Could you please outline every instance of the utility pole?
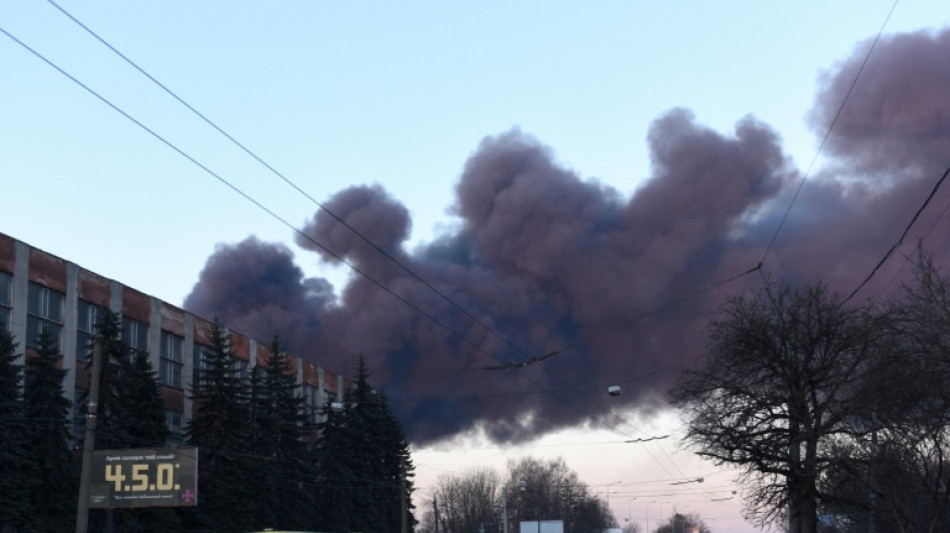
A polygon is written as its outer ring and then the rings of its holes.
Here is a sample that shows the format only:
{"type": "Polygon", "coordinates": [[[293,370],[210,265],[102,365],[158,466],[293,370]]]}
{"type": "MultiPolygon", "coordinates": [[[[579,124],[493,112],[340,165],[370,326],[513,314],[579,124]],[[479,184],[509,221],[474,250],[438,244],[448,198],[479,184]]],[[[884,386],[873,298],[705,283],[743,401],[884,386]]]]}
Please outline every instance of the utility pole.
{"type": "Polygon", "coordinates": [[[503,520],[503,533],[508,533],[508,523],[507,500],[507,486],[502,486],[502,498],[503,520]]]}
{"type": "Polygon", "coordinates": [[[93,343],[93,351],[91,365],[91,374],[89,392],[88,396],[82,457],[81,474],[75,529],[75,533],[86,533],[88,525],[90,466],[92,453],[94,449],[98,404],[101,360],[102,356],[102,342],[100,336],[95,336],[93,343]]]}
{"type": "Polygon", "coordinates": [[[400,469],[400,496],[401,518],[401,533],[408,533],[406,491],[406,469],[404,459],[400,469]]]}
{"type": "Polygon", "coordinates": [[[435,522],[435,533],[439,533],[439,514],[437,502],[437,498],[433,495],[433,507],[435,522]]]}

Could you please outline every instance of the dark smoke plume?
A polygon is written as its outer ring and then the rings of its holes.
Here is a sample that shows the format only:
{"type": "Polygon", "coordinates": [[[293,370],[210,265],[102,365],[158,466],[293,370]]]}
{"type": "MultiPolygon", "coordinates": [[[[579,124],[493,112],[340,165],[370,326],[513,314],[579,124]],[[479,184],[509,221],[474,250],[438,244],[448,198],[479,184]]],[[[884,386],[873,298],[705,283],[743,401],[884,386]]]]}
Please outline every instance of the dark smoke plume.
{"type": "MultiPolygon", "coordinates": [[[[334,195],[326,204],[330,210],[504,338],[504,342],[431,291],[324,212],[318,212],[303,230],[311,237],[463,336],[453,335],[360,276],[335,295],[325,281],[305,279],[288,249],[252,239],[221,247],[211,256],[185,307],[203,316],[219,315],[233,328],[265,340],[277,330],[296,353],[334,370],[352,373],[356,355],[366,355],[375,381],[387,389],[411,439],[420,444],[481,426],[495,439],[516,441],[602,416],[619,405],[651,409],[679,371],[701,358],[703,325],[727,293],[761,285],[758,272],[675,304],[679,299],[758,265],[802,177],[782,151],[777,133],[751,117],[740,120],[732,133],[722,134],[700,125],[688,110],[675,109],[656,120],[649,129],[652,175],[632,194],[581,177],[555,164],[550,149],[518,130],[485,139],[464,165],[452,210],[460,222],[457,230],[417,249],[405,249],[412,221],[408,210],[379,186],[353,186],[334,195]],[[489,371],[478,368],[523,360],[560,349],[559,355],[519,370],[489,371]],[[625,384],[624,394],[607,404],[605,386],[625,384]]],[[[835,127],[826,149],[830,170],[809,179],[766,258],[762,273],[797,283],[823,279],[842,293],[854,288],[899,235],[950,159],[950,31],[892,36],[881,40],[835,127]]],[[[817,137],[823,136],[838,110],[867,48],[824,75],[812,118],[817,137]]],[[[859,299],[879,297],[897,285],[891,282],[901,265],[894,260],[859,295],[859,299]]],[[[950,196],[944,190],[908,240],[923,237],[950,196]]],[[[946,265],[948,260],[947,231],[935,230],[926,243],[946,265]]],[[[296,243],[329,263],[336,260],[303,238],[296,243]]]]}

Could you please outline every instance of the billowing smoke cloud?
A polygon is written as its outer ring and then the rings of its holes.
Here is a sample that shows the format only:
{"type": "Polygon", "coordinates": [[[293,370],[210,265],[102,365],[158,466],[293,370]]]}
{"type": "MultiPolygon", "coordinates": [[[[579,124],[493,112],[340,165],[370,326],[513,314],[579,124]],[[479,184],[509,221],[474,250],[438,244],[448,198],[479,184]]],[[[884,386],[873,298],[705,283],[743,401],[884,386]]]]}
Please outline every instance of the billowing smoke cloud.
{"type": "Polygon", "coordinates": [[[204,267],[198,282],[185,300],[184,306],[189,309],[202,309],[207,311],[199,314],[210,319],[217,317],[230,328],[237,331],[262,333],[255,338],[268,342],[276,331],[286,345],[306,347],[321,327],[321,311],[334,301],[333,286],[324,279],[305,278],[303,271],[294,262],[293,253],[283,244],[265,243],[254,237],[250,237],[234,245],[219,245],[204,267]]]}
{"type": "MultiPolygon", "coordinates": [[[[297,354],[339,371],[352,372],[356,355],[366,355],[375,381],[387,389],[412,441],[426,442],[481,425],[497,440],[518,440],[606,415],[606,385],[625,384],[625,392],[611,404],[651,408],[679,371],[702,357],[702,328],[726,293],[761,284],[757,273],[695,296],[700,290],[758,265],[802,176],[783,153],[777,133],[751,117],[740,120],[732,133],[722,134],[701,126],[689,111],[676,108],[653,122],[648,136],[654,171],[638,190],[629,194],[581,177],[557,165],[549,149],[523,132],[513,131],[485,139],[464,165],[452,210],[461,222],[455,231],[409,252],[405,247],[412,221],[407,209],[378,186],[355,186],[335,194],[325,206],[466,311],[460,311],[323,211],[316,214],[303,231],[396,294],[438,320],[439,324],[358,275],[336,296],[325,282],[305,278],[287,248],[254,240],[220,247],[211,257],[185,306],[198,314],[221,316],[231,327],[263,339],[278,330],[297,354]],[[561,349],[547,361],[517,370],[483,370],[502,361],[520,361],[561,349]]],[[[837,122],[827,148],[833,170],[809,179],[762,267],[774,278],[806,283],[820,277],[844,293],[855,287],[900,233],[950,159],[950,31],[889,37],[881,41],[837,122]]],[[[864,56],[861,50],[826,75],[812,117],[817,136],[826,132],[864,56]]],[[[862,292],[861,299],[881,295],[900,266],[896,261],[862,292]]],[[[926,244],[948,261],[947,231],[936,230],[926,244]]],[[[923,235],[935,222],[939,205],[919,221],[915,238],[923,235]]],[[[308,240],[297,238],[297,244],[331,263],[338,261],[308,240]]]]}

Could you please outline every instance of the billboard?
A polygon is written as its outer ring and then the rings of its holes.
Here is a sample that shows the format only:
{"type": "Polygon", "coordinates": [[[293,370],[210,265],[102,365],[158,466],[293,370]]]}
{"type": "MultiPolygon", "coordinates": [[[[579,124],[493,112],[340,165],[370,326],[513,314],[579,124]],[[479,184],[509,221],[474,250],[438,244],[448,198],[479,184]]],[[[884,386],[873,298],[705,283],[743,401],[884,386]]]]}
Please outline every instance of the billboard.
{"type": "Polygon", "coordinates": [[[100,508],[178,507],[197,505],[197,448],[160,449],[93,450],[90,466],[89,508],[100,508]]]}

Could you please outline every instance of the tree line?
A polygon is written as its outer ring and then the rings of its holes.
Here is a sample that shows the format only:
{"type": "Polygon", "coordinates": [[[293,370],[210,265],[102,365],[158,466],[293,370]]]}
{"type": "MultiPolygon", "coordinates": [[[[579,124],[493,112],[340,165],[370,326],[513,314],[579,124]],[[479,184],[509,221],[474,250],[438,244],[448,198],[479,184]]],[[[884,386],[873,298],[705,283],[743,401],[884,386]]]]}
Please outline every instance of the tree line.
{"type": "MultiPolygon", "coordinates": [[[[461,473],[453,473],[440,476],[426,498],[417,532],[422,533],[503,533],[506,511],[509,532],[517,532],[521,523],[554,520],[562,520],[565,533],[602,533],[606,530],[619,528],[623,533],[645,533],[645,529],[636,521],[626,520],[621,529],[604,498],[589,486],[560,458],[545,460],[531,457],[508,461],[506,472],[501,473],[493,468],[475,467],[461,473]]],[[[710,529],[696,513],[683,513],[673,510],[668,518],[660,520],[650,533],[711,533],[710,529]]]]}
{"type": "MultiPolygon", "coordinates": [[[[372,388],[365,363],[360,356],[355,383],[339,397],[328,397],[322,407],[326,418],[317,424],[307,411],[292,363],[276,335],[269,347],[273,357],[245,372],[232,353],[226,327],[215,319],[210,332],[210,347],[202,352],[189,395],[193,403],[193,415],[185,429],[185,443],[198,449],[198,507],[186,508],[91,509],[88,531],[184,532],[222,532],[279,529],[376,532],[413,531],[416,523],[411,502],[414,472],[404,432],[392,412],[385,393],[372,388]]],[[[23,357],[9,329],[0,323],[0,473],[0,533],[67,531],[75,526],[82,435],[73,435],[69,401],[64,395],[59,338],[47,331],[40,332],[34,355],[23,357]]],[[[96,327],[101,343],[101,372],[95,449],[157,448],[170,445],[158,378],[146,354],[132,349],[121,338],[121,316],[106,310],[96,327]]]]}
{"type": "Polygon", "coordinates": [[[685,373],[671,395],[687,421],[686,441],[699,455],[740,469],[746,510],[761,525],[776,525],[792,533],[842,532],[950,532],[950,280],[937,268],[931,256],[921,250],[913,262],[913,277],[899,288],[899,295],[886,301],[852,302],[818,282],[801,288],[767,281],[761,289],[733,296],[726,301],[708,328],[705,363],[685,373]]]}
{"type": "Polygon", "coordinates": [[[565,532],[599,532],[608,528],[617,527],[617,523],[604,500],[596,495],[561,458],[547,461],[529,457],[515,461],[509,461],[506,476],[491,468],[479,467],[462,474],[447,474],[438,478],[422,516],[419,529],[420,533],[433,533],[502,532],[505,509],[510,531],[517,531],[521,521],[563,520],[565,532]]]}

